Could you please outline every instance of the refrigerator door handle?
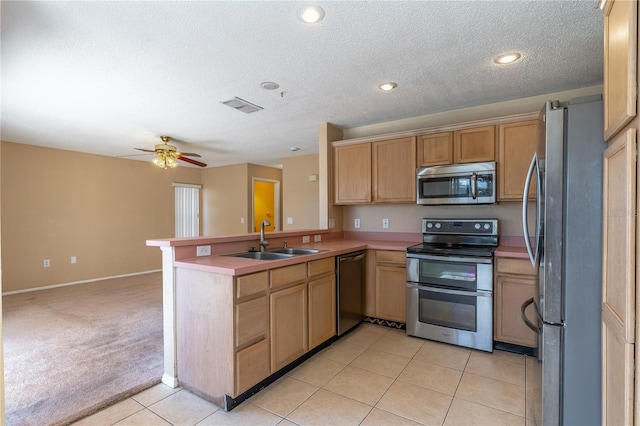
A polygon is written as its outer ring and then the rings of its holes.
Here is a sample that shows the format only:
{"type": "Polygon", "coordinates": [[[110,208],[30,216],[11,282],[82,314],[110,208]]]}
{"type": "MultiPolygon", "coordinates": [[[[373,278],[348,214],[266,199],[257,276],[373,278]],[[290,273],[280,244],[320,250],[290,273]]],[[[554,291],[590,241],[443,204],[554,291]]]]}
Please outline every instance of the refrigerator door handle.
{"type": "MultiPolygon", "coordinates": [[[[526,177],[524,189],[522,208],[522,216],[523,234],[529,258],[533,267],[536,267],[538,259],[538,252],[537,248],[534,256],[528,229],[528,195],[532,177],[534,172],[534,169],[537,168],[537,153],[534,153],[526,177]]],[[[536,239],[538,236],[538,230],[539,226],[536,222],[536,239]]],[[[539,191],[538,189],[536,196],[539,197],[539,191]]],[[[539,181],[537,187],[540,187],[539,181]]],[[[537,217],[535,221],[539,221],[537,217]]]]}
{"type": "MultiPolygon", "coordinates": [[[[527,308],[531,305],[535,303],[534,298],[529,298],[531,299],[526,300],[521,307],[521,317],[526,326],[528,327],[537,334],[540,334],[540,330],[539,327],[530,322],[530,321],[527,317],[525,312],[527,308]]],[[[536,308],[536,314],[538,317],[538,313],[536,308]]]]}

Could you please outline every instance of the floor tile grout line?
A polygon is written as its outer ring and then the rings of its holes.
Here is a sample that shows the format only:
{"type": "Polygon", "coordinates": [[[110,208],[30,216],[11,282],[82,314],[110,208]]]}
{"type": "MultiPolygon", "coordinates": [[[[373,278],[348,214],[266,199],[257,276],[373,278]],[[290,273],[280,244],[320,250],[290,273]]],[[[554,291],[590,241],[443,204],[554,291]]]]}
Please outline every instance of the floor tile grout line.
{"type": "Polygon", "coordinates": [[[457,398],[461,400],[469,402],[489,408],[495,410],[515,416],[520,418],[527,419],[526,416],[522,416],[518,414],[495,407],[476,401],[468,399],[458,396],[457,396],[453,398],[457,398]]]}

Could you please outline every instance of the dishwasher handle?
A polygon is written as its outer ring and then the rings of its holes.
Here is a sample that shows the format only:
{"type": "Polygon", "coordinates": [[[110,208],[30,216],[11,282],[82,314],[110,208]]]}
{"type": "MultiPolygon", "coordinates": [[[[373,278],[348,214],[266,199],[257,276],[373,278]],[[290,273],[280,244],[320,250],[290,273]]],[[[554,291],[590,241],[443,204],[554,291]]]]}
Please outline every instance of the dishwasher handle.
{"type": "Polygon", "coordinates": [[[348,262],[357,261],[363,259],[365,256],[365,252],[360,252],[362,253],[357,253],[353,255],[351,255],[339,256],[339,261],[342,262],[348,262]]]}

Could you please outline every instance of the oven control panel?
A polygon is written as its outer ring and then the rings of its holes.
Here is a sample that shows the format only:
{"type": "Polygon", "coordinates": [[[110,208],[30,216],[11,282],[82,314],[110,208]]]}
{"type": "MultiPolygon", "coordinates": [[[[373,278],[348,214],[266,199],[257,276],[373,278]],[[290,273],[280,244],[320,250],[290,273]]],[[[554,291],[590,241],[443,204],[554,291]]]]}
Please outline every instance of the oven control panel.
{"type": "Polygon", "coordinates": [[[430,219],[424,218],[422,225],[422,232],[430,234],[450,234],[473,235],[497,235],[498,233],[497,219],[476,219],[478,220],[468,219],[453,220],[447,219],[430,219]]]}

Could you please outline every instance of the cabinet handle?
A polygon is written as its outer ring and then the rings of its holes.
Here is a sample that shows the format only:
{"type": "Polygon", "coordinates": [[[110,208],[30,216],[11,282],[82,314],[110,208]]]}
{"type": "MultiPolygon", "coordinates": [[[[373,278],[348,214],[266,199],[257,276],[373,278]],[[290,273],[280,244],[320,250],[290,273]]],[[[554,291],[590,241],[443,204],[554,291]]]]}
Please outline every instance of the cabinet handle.
{"type": "Polygon", "coordinates": [[[474,201],[477,197],[477,173],[475,172],[473,172],[471,176],[471,183],[472,199],[474,199],[474,201]]]}

